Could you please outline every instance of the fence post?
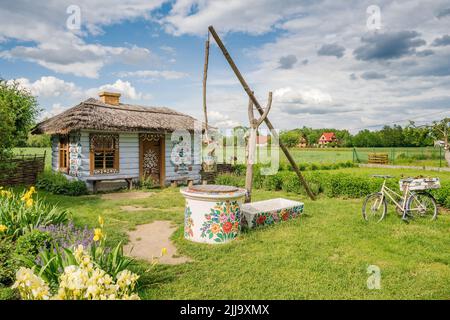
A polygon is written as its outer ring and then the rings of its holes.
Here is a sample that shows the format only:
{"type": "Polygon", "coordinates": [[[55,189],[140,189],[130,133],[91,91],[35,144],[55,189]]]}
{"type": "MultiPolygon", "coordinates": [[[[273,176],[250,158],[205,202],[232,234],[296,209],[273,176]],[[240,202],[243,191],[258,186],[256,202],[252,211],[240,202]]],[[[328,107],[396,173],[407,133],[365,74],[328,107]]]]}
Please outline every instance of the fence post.
{"type": "Polygon", "coordinates": [[[439,149],[439,166],[441,169],[442,165],[442,146],[440,146],[439,149]]]}

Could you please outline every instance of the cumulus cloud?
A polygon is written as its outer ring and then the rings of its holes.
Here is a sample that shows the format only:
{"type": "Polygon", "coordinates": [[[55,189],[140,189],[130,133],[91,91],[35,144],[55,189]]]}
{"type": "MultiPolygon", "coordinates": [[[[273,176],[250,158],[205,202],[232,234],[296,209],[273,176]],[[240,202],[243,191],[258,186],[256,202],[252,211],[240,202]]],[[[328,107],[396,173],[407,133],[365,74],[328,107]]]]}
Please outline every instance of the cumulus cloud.
{"type": "Polygon", "coordinates": [[[81,30],[69,30],[66,26],[66,20],[69,16],[66,12],[67,6],[74,4],[71,0],[30,2],[19,0],[0,7],[0,38],[4,41],[17,40],[21,43],[26,42],[31,44],[13,46],[9,49],[0,52],[0,58],[13,59],[22,59],[33,62],[58,73],[68,73],[80,76],[93,78],[97,77],[102,67],[108,63],[118,62],[132,64],[148,62],[156,56],[148,49],[135,46],[117,47],[86,43],[85,38],[88,34],[96,35],[102,33],[102,27],[125,20],[143,16],[148,17],[149,12],[162,4],[164,0],[128,0],[112,3],[105,0],[92,1],[84,0],[76,1],[81,10],[81,30]]]}
{"type": "Polygon", "coordinates": [[[361,74],[361,78],[362,78],[366,80],[383,79],[385,79],[387,75],[373,71],[368,71],[361,74]]]}
{"type": "Polygon", "coordinates": [[[284,69],[292,69],[297,61],[297,57],[296,56],[291,54],[292,55],[287,55],[279,58],[279,68],[284,69]]]}
{"type": "Polygon", "coordinates": [[[339,58],[343,57],[345,50],[346,49],[342,46],[337,44],[324,44],[317,52],[318,55],[321,56],[336,56],[334,57],[339,58]]]}
{"type": "Polygon", "coordinates": [[[72,82],[67,82],[61,79],[51,76],[44,76],[39,79],[33,82],[26,78],[19,78],[14,81],[18,82],[21,87],[28,90],[32,95],[45,98],[52,97],[70,97],[68,98],[76,97],[80,97],[82,93],[80,89],[72,82]]]}
{"type": "Polygon", "coordinates": [[[135,87],[128,81],[122,81],[120,78],[111,84],[106,84],[101,86],[97,88],[92,88],[86,91],[90,97],[91,96],[96,97],[99,92],[104,91],[109,91],[121,93],[121,97],[130,99],[132,100],[151,99],[151,95],[142,93],[137,91],[135,87]]]}
{"type": "Polygon", "coordinates": [[[259,35],[272,30],[275,24],[289,16],[303,11],[315,3],[308,0],[292,0],[284,1],[262,0],[249,0],[245,1],[237,0],[216,0],[212,1],[198,0],[182,0],[174,3],[167,17],[163,18],[163,24],[167,32],[177,35],[187,34],[204,35],[209,25],[213,25],[219,32],[236,32],[240,31],[255,35],[259,35]]]}
{"type": "Polygon", "coordinates": [[[208,119],[212,124],[214,126],[218,128],[233,128],[242,124],[239,122],[231,119],[229,116],[217,111],[211,111],[209,112],[208,113],[208,119]]]}
{"type": "Polygon", "coordinates": [[[361,38],[363,45],[355,49],[353,53],[356,59],[365,61],[372,60],[381,60],[396,59],[408,55],[415,54],[416,48],[427,44],[424,40],[419,38],[420,34],[415,31],[397,31],[399,32],[381,33],[376,33],[361,38]]]}
{"type": "Polygon", "coordinates": [[[450,45],[450,35],[442,35],[444,36],[435,39],[432,44],[434,46],[446,46],[450,45]]]}

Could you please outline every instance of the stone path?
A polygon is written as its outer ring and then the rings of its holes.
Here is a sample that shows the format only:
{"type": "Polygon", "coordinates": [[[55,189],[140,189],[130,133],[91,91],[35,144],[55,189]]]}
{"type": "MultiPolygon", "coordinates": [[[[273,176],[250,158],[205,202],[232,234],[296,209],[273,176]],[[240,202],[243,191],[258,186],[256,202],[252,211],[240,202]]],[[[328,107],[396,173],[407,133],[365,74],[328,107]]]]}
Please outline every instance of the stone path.
{"type": "Polygon", "coordinates": [[[164,264],[179,264],[191,261],[193,261],[187,257],[177,256],[176,252],[176,248],[170,240],[170,238],[176,228],[170,221],[155,221],[149,224],[145,224],[136,226],[136,230],[130,231],[128,233],[130,241],[127,245],[124,246],[124,253],[133,257],[151,262],[153,257],[159,257],[159,263],[164,264]],[[162,248],[167,248],[167,254],[161,257],[160,258],[162,248]]]}

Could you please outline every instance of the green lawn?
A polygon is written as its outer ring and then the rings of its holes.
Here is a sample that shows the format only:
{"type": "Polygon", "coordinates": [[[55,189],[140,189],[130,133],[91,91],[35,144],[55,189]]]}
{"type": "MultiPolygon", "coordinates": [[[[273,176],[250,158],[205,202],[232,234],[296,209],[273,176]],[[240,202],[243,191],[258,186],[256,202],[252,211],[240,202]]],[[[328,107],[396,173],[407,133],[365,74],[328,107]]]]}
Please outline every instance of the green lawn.
{"type": "MultiPolygon", "coordinates": [[[[235,241],[229,244],[213,246],[193,243],[183,239],[183,220],[184,200],[176,187],[161,190],[154,190],[155,194],[147,199],[135,200],[102,200],[99,196],[69,197],[40,194],[50,201],[70,209],[77,224],[95,226],[99,213],[105,218],[109,241],[114,242],[126,238],[126,232],[137,225],[161,219],[174,221],[179,227],[173,237],[179,252],[192,258],[194,262],[175,266],[159,265],[153,270],[142,275],[140,294],[143,299],[358,299],[450,299],[450,294],[450,215],[444,214],[436,221],[414,221],[409,224],[404,224],[391,208],[386,220],[378,224],[366,224],[361,217],[361,199],[331,199],[322,197],[314,202],[296,194],[258,190],[254,190],[254,201],[278,197],[284,197],[305,202],[305,215],[297,219],[273,226],[244,233],[235,241]],[[368,265],[376,265],[381,268],[381,290],[369,290],[366,285],[368,265]],[[127,212],[120,210],[120,205],[139,205],[147,207],[147,211],[127,212]]],[[[391,174],[417,175],[418,171],[404,170],[382,170],[391,174]]],[[[381,171],[374,169],[342,169],[365,175],[381,171]]],[[[143,262],[133,267],[143,272],[149,267],[143,262]]],[[[442,180],[450,180],[450,173],[438,173],[442,180]]]]}
{"type": "Polygon", "coordinates": [[[45,164],[45,168],[50,170],[51,168],[51,149],[50,147],[46,148],[28,147],[26,148],[14,148],[13,152],[14,152],[15,155],[22,155],[20,154],[29,155],[36,155],[34,154],[42,155],[45,151],[46,155],[45,164]]]}

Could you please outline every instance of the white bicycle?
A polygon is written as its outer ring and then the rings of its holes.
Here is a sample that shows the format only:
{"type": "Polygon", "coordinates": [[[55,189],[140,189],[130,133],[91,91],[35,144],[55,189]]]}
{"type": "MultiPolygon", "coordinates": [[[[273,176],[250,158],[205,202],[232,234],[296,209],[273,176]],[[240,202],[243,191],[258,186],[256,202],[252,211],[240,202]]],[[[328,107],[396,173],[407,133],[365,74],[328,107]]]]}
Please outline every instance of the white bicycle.
{"type": "Polygon", "coordinates": [[[393,178],[393,176],[385,175],[372,175],[375,177],[384,179],[380,192],[372,193],[366,197],[363,205],[362,212],[363,218],[367,221],[374,221],[379,222],[385,218],[387,211],[388,198],[396,206],[397,212],[401,213],[403,221],[408,221],[412,218],[429,218],[433,220],[437,218],[438,210],[436,201],[432,195],[425,190],[440,188],[440,183],[438,178],[411,178],[400,180],[400,187],[403,192],[399,194],[385,185],[388,178],[393,178]]]}

